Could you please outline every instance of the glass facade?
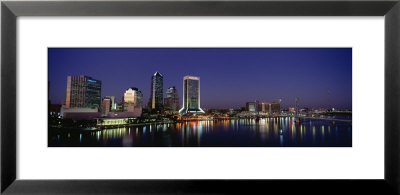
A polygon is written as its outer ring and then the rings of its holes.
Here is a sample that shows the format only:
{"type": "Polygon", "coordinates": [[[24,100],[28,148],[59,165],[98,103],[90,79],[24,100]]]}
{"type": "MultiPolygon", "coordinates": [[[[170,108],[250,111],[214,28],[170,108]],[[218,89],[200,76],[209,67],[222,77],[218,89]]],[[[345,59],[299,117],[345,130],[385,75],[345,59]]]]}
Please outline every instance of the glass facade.
{"type": "Polygon", "coordinates": [[[66,108],[72,108],[76,107],[81,108],[95,108],[100,109],[101,101],[101,81],[93,79],[92,77],[82,75],[80,76],[67,76],[67,82],[66,97],[65,104],[66,108]]]}
{"type": "Polygon", "coordinates": [[[179,103],[179,98],[177,90],[174,85],[173,87],[169,87],[167,90],[165,100],[164,99],[164,104],[165,110],[176,111],[178,111],[179,103]]]}
{"type": "Polygon", "coordinates": [[[116,110],[116,107],[115,96],[110,96],[111,100],[111,110],[116,110]]]}
{"type": "Polygon", "coordinates": [[[204,112],[200,107],[200,77],[192,76],[185,76],[183,82],[183,106],[179,112],[180,114],[193,113],[204,113],[204,112]]]}
{"type": "Polygon", "coordinates": [[[163,76],[158,72],[157,72],[152,76],[151,81],[151,86],[150,102],[150,107],[151,109],[160,110],[163,108],[163,76]]]}
{"type": "Polygon", "coordinates": [[[86,77],[86,88],[85,103],[85,107],[96,108],[100,108],[101,98],[101,81],[95,80],[90,77],[86,77]]]}

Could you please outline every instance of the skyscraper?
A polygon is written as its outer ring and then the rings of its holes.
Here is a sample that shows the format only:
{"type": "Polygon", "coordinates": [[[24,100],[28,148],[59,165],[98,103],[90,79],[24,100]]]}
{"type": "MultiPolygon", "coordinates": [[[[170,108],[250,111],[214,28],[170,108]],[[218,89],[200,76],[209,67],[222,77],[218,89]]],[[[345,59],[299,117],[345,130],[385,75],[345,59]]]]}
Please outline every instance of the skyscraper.
{"type": "Polygon", "coordinates": [[[139,89],[135,87],[131,87],[127,89],[123,96],[124,111],[133,112],[133,110],[136,106],[136,108],[140,107],[141,109],[142,105],[142,101],[143,95],[140,89],[139,89]]]}
{"type": "Polygon", "coordinates": [[[116,110],[116,107],[115,96],[110,96],[111,100],[111,110],[116,110]]]}
{"type": "Polygon", "coordinates": [[[149,108],[153,110],[161,110],[163,107],[163,76],[158,72],[156,72],[151,78],[151,91],[149,103],[149,108]]]}
{"type": "Polygon", "coordinates": [[[87,76],[82,75],[78,76],[67,76],[67,84],[65,104],[65,108],[95,108],[100,109],[101,101],[101,81],[93,79],[94,78],[87,76]]]}
{"type": "Polygon", "coordinates": [[[173,87],[169,87],[167,90],[165,99],[164,100],[164,106],[165,110],[171,111],[174,112],[178,111],[179,103],[179,97],[177,91],[177,90],[174,85],[173,87]]]}
{"type": "Polygon", "coordinates": [[[204,112],[200,107],[200,77],[194,76],[185,76],[183,80],[183,105],[179,112],[182,115],[188,113],[204,113],[204,112]]]}

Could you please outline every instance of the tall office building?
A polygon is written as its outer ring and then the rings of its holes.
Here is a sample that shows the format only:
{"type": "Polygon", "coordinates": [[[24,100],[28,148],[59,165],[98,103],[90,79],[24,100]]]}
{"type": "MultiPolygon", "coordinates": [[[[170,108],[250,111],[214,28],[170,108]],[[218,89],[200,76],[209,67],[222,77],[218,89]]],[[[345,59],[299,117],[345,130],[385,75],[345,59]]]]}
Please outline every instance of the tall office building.
{"type": "Polygon", "coordinates": [[[164,100],[164,106],[165,110],[171,111],[174,112],[178,111],[179,103],[179,97],[177,91],[177,90],[174,85],[173,87],[169,87],[167,90],[165,99],[164,100]]]}
{"type": "Polygon", "coordinates": [[[100,109],[101,101],[101,81],[93,79],[94,78],[87,76],[82,75],[78,76],[67,76],[67,84],[65,104],[65,108],[95,108],[100,109]]]}
{"type": "Polygon", "coordinates": [[[103,98],[102,103],[102,114],[103,116],[107,116],[110,111],[111,111],[112,105],[112,100],[110,96],[107,96],[103,98]]]}
{"type": "Polygon", "coordinates": [[[111,110],[116,110],[116,107],[115,96],[110,96],[111,100],[111,110]]]}
{"type": "Polygon", "coordinates": [[[151,78],[151,88],[150,93],[151,91],[149,103],[149,108],[153,110],[161,110],[163,107],[163,76],[158,72],[156,72],[151,78]]]}
{"type": "Polygon", "coordinates": [[[204,113],[204,112],[200,107],[200,77],[194,76],[185,76],[183,80],[183,105],[179,112],[182,115],[188,113],[204,113]]]}
{"type": "Polygon", "coordinates": [[[124,111],[133,112],[133,110],[136,106],[136,108],[140,107],[141,109],[142,105],[142,100],[143,96],[142,91],[135,87],[131,87],[127,89],[123,96],[123,101],[124,111]]]}

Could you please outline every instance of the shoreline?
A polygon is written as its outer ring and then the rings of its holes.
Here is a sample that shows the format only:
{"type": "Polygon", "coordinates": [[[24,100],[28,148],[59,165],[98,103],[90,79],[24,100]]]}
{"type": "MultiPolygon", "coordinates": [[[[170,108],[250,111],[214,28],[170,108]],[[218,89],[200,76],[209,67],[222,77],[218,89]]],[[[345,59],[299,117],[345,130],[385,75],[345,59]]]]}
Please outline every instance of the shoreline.
{"type": "MultiPolygon", "coordinates": [[[[256,117],[248,117],[244,118],[236,117],[226,117],[228,118],[224,118],[202,119],[191,119],[172,121],[147,122],[143,123],[126,124],[114,125],[106,125],[91,127],[71,127],[51,126],[47,126],[50,128],[62,130],[66,130],[87,131],[98,131],[106,129],[116,128],[131,127],[139,126],[154,125],[174,124],[181,123],[189,122],[204,121],[210,121],[227,120],[231,120],[250,119],[257,120],[256,117]]],[[[313,120],[336,121],[341,122],[347,122],[352,123],[352,119],[343,119],[321,118],[304,117],[286,116],[269,116],[267,117],[259,117],[259,119],[271,118],[290,117],[306,119],[313,120]]]]}

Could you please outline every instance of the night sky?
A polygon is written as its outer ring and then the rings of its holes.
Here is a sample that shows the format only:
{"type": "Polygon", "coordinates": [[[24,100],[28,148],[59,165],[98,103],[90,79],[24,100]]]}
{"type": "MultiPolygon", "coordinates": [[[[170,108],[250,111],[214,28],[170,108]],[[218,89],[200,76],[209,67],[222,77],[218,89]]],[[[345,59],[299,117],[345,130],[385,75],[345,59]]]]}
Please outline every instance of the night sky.
{"type": "Polygon", "coordinates": [[[352,103],[352,48],[346,48],[103,48],[48,48],[48,76],[50,83],[50,99],[53,104],[60,104],[65,97],[67,76],[87,75],[102,81],[102,96],[115,96],[119,102],[125,90],[129,87],[137,87],[143,91],[143,103],[147,104],[150,93],[151,76],[158,70],[164,77],[164,97],[167,87],[176,86],[182,104],[182,89],[183,77],[187,75],[199,76],[201,81],[201,108],[233,108],[244,107],[246,102],[256,100],[268,102],[281,99],[283,108],[294,106],[296,96],[300,99],[299,103],[300,107],[318,108],[331,106],[340,109],[351,109],[352,103]]]}

